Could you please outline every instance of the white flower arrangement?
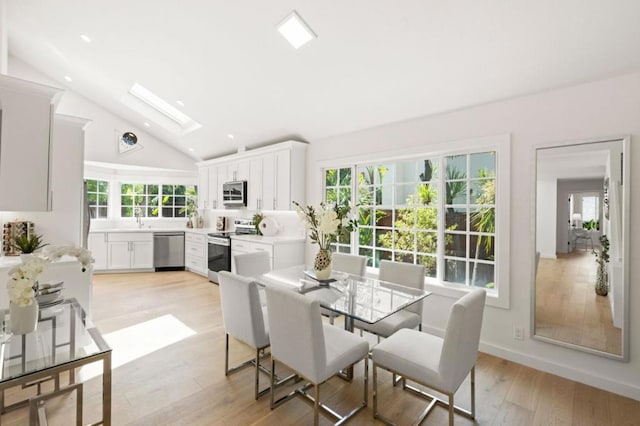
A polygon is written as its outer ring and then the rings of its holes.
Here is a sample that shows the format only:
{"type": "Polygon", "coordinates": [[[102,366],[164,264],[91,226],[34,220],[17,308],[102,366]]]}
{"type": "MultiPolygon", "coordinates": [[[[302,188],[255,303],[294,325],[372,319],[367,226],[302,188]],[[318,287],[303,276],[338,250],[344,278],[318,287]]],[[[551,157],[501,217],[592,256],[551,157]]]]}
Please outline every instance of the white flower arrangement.
{"type": "Polygon", "coordinates": [[[7,283],[7,289],[11,303],[22,307],[31,305],[34,301],[38,287],[38,280],[50,262],[60,259],[63,256],[75,256],[82,266],[82,272],[85,272],[87,268],[95,260],[91,257],[91,253],[87,250],[73,246],[49,246],[40,253],[23,257],[22,263],[9,270],[10,278],[7,283]]]}
{"type": "Polygon", "coordinates": [[[319,244],[320,249],[328,250],[331,243],[336,242],[339,236],[349,233],[357,226],[354,215],[351,210],[348,204],[340,205],[327,205],[322,202],[318,208],[311,206],[302,207],[299,203],[294,201],[298,215],[310,232],[310,237],[313,243],[319,244]]]}

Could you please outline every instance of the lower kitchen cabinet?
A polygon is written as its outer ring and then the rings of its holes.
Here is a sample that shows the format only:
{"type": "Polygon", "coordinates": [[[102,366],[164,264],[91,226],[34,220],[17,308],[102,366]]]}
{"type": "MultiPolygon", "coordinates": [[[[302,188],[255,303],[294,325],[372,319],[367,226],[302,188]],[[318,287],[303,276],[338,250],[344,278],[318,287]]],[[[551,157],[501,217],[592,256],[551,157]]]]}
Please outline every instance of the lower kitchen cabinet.
{"type": "Polygon", "coordinates": [[[133,233],[108,233],[108,269],[148,269],[153,268],[153,233],[131,232],[133,233]]]}
{"type": "Polygon", "coordinates": [[[90,233],[88,243],[89,248],[95,261],[94,266],[94,270],[117,270],[140,269],[153,269],[153,233],[147,232],[106,232],[104,233],[90,233]]]}
{"type": "Polygon", "coordinates": [[[208,274],[207,256],[207,236],[200,233],[185,231],[185,268],[190,271],[205,276],[208,274]]]}

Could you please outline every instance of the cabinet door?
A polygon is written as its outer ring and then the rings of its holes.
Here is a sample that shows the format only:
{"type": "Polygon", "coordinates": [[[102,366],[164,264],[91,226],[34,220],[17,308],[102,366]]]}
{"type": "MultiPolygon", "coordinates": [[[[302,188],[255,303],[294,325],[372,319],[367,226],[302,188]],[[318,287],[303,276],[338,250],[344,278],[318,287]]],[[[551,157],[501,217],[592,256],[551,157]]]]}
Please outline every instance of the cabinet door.
{"type": "Polygon", "coordinates": [[[108,249],[108,269],[129,269],[131,266],[131,262],[130,241],[111,241],[107,243],[108,249]]]}
{"type": "Polygon", "coordinates": [[[261,179],[262,183],[262,209],[269,210],[274,210],[275,206],[276,190],[275,192],[276,172],[276,161],[274,152],[262,156],[262,175],[261,179]]]}
{"type": "Polygon", "coordinates": [[[209,204],[208,208],[213,209],[221,208],[221,201],[218,200],[218,185],[219,187],[218,178],[218,171],[217,166],[208,166],[208,194],[209,204]]]}
{"type": "Polygon", "coordinates": [[[274,210],[292,210],[291,189],[291,152],[287,150],[275,152],[276,161],[275,164],[275,173],[276,178],[275,189],[276,193],[275,195],[274,210]]]}
{"type": "Polygon", "coordinates": [[[4,87],[5,76],[0,81],[0,103],[2,110],[0,132],[0,211],[50,211],[52,207],[51,180],[52,125],[54,110],[50,98],[31,93],[20,88],[15,91],[4,87]]]}
{"type": "Polygon", "coordinates": [[[263,177],[262,166],[263,162],[261,157],[257,157],[250,160],[249,165],[248,187],[247,202],[247,209],[252,210],[257,210],[267,208],[263,205],[262,194],[262,183],[263,177]]]}
{"type": "Polygon", "coordinates": [[[95,270],[103,270],[107,269],[107,264],[108,252],[106,238],[106,233],[90,233],[87,240],[88,248],[91,252],[91,254],[95,261],[93,266],[95,270]]]}
{"type": "Polygon", "coordinates": [[[229,182],[230,180],[227,175],[227,169],[228,171],[227,165],[219,165],[217,168],[218,182],[217,195],[217,199],[221,205],[220,204],[220,208],[224,207],[222,204],[223,200],[222,187],[225,182],[229,182]]]}
{"type": "Polygon", "coordinates": [[[205,209],[209,208],[210,204],[209,190],[210,186],[209,182],[210,176],[208,167],[199,167],[198,184],[198,209],[205,209]]]}
{"type": "Polygon", "coordinates": [[[153,268],[153,243],[144,241],[135,241],[131,243],[131,268],[153,268]]]}

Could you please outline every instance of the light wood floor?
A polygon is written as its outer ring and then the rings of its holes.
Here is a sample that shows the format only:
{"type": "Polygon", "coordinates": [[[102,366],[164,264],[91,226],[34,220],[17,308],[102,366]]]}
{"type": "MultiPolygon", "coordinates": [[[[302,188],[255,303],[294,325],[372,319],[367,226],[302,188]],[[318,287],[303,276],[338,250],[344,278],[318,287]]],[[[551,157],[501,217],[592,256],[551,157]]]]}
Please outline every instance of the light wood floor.
{"type": "Polygon", "coordinates": [[[590,251],[576,250],[572,253],[558,255],[558,259],[540,259],[536,284],[536,334],[542,336],[619,355],[622,353],[622,342],[621,329],[613,326],[609,297],[597,296],[594,289],[597,267],[594,256],[590,251]]]}
{"type": "MultiPolygon", "coordinates": [[[[135,341],[114,344],[113,397],[113,425],[306,425],[312,422],[311,407],[299,399],[293,400],[271,412],[267,395],[256,402],[253,398],[253,371],[247,370],[228,377],[224,376],[224,331],[220,312],[218,287],[205,279],[187,272],[166,272],[146,274],[112,274],[95,276],[94,321],[108,340],[123,330],[138,330],[140,324],[170,315],[196,334],[118,366],[116,359],[136,348],[135,341]]],[[[462,417],[456,417],[456,425],[640,425],[640,402],[632,400],[481,353],[477,366],[477,423],[462,417]]],[[[380,391],[385,413],[403,424],[410,424],[424,406],[423,401],[390,386],[390,374],[381,373],[380,391]]],[[[352,384],[335,377],[321,387],[321,396],[344,412],[356,403],[362,394],[362,366],[358,365],[352,384]]],[[[72,425],[74,396],[66,396],[46,404],[51,425],[72,425]]],[[[85,423],[98,421],[100,415],[100,378],[94,378],[85,383],[85,423]]],[[[5,414],[2,419],[4,425],[26,425],[26,409],[5,414]]],[[[369,407],[357,415],[349,424],[358,425],[380,424],[372,419],[370,391],[369,407]]],[[[447,414],[444,408],[437,408],[423,424],[430,425],[447,425],[447,414]]],[[[469,384],[465,382],[456,396],[461,405],[469,407],[469,384]]],[[[232,341],[232,350],[238,360],[251,352],[232,341]]],[[[166,333],[153,333],[155,340],[169,339],[175,332],[175,327],[166,326],[166,333]]],[[[330,424],[324,418],[321,424],[330,424]]]]}

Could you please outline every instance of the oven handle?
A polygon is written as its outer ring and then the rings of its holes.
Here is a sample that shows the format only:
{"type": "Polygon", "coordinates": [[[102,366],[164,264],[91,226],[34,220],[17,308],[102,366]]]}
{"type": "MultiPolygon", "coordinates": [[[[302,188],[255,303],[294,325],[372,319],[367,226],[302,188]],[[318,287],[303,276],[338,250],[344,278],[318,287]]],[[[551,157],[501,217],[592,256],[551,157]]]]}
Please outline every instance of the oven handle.
{"type": "Polygon", "coordinates": [[[223,246],[230,246],[231,244],[230,239],[226,238],[213,237],[209,236],[207,240],[209,244],[213,244],[223,246]]]}

